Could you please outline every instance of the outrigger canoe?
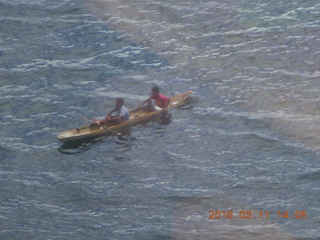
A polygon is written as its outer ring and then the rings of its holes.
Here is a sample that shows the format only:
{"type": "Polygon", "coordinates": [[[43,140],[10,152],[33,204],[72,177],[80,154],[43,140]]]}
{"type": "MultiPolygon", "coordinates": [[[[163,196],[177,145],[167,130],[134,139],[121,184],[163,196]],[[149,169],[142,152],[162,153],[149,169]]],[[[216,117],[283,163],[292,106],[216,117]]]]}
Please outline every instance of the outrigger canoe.
{"type": "MultiPolygon", "coordinates": [[[[70,129],[58,135],[57,138],[61,141],[66,142],[84,140],[104,136],[109,136],[115,133],[120,133],[129,127],[138,124],[155,116],[161,113],[166,110],[161,110],[150,112],[146,111],[142,109],[135,110],[130,110],[130,119],[120,124],[114,125],[109,127],[107,126],[91,124],[90,123],[77,128],[70,129]]],[[[167,109],[178,107],[184,104],[188,98],[192,94],[192,90],[182,93],[170,97],[170,102],[167,109]]]]}

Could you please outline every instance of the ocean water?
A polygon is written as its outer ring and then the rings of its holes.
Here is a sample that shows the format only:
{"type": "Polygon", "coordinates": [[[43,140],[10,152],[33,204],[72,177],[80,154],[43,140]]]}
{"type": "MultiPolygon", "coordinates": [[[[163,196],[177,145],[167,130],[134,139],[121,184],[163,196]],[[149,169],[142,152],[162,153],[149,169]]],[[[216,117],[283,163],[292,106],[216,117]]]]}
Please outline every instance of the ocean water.
{"type": "Polygon", "coordinates": [[[168,0],[152,1],[69,0],[61,1],[35,0],[0,0],[0,182],[0,239],[10,240],[33,239],[188,239],[245,240],[268,239],[313,240],[320,239],[320,117],[320,73],[319,69],[320,23],[320,4],[317,0],[271,1],[254,0],[226,1],[172,1],[168,0]],[[120,139],[114,136],[66,146],[56,139],[58,133],[85,123],[84,118],[101,117],[112,107],[114,98],[123,97],[128,108],[134,108],[149,95],[154,84],[160,86],[162,93],[168,96],[189,90],[195,91],[188,104],[182,108],[171,110],[172,122],[164,125],[155,121],[133,127],[131,133],[120,139]]]}

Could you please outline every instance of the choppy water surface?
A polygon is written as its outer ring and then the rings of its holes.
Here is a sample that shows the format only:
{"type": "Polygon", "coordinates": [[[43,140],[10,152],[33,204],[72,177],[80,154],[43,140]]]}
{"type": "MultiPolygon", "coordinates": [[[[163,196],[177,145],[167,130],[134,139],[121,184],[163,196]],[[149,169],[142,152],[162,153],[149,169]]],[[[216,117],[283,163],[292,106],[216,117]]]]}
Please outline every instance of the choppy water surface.
{"type": "Polygon", "coordinates": [[[0,0],[0,92],[1,96],[0,167],[1,184],[0,239],[262,239],[320,239],[320,211],[319,118],[319,99],[320,87],[319,54],[320,4],[316,1],[189,1],[102,1],[98,0],[78,1],[10,1],[0,0]],[[188,90],[194,90],[193,97],[185,108],[171,110],[173,120],[168,126],[153,122],[137,127],[123,140],[111,137],[66,147],[55,138],[58,133],[84,123],[83,117],[103,116],[113,105],[113,98],[120,96],[124,98],[128,108],[134,108],[149,95],[151,87],[156,83],[167,96],[188,90]],[[210,211],[233,212],[233,220],[222,214],[219,219],[209,219],[210,211]],[[306,211],[307,216],[297,215],[295,211],[306,211]],[[239,215],[243,211],[251,211],[251,218],[247,215],[239,215]],[[288,218],[277,213],[288,211],[288,218]]]}

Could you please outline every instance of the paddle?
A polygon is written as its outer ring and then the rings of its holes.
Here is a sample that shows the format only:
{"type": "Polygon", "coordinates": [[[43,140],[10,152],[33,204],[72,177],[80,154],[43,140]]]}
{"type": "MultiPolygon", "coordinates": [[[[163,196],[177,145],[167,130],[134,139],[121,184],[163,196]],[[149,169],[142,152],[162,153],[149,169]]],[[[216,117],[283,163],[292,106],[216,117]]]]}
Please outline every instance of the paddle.
{"type": "MultiPolygon", "coordinates": [[[[101,127],[115,134],[120,139],[118,140],[122,140],[123,139],[122,137],[122,133],[116,131],[107,127],[102,125],[101,127]],[[121,136],[121,139],[120,138],[121,136]]],[[[84,120],[90,123],[91,123],[93,122],[89,119],[85,117],[82,117],[84,120]]]]}

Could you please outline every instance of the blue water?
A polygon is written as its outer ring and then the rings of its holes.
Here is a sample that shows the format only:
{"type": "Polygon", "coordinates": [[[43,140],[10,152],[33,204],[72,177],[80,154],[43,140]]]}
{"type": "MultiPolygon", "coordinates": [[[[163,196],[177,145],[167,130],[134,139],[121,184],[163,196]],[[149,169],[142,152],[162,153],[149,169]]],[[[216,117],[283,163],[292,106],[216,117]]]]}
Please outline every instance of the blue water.
{"type": "Polygon", "coordinates": [[[319,1],[222,1],[104,1],[100,0],[68,1],[0,1],[0,104],[1,108],[0,155],[0,239],[240,239],[296,239],[310,240],[320,239],[320,163],[319,97],[320,89],[319,53],[320,7],[319,1]],[[127,108],[132,109],[148,96],[153,85],[159,85],[163,94],[169,96],[188,90],[194,90],[192,98],[184,108],[170,110],[173,121],[167,125],[151,122],[132,128],[131,133],[121,140],[114,136],[67,146],[57,140],[56,135],[68,129],[85,124],[84,118],[100,117],[113,107],[114,97],[124,97],[127,108]],[[210,211],[233,212],[233,218],[209,219],[210,211]],[[250,211],[252,219],[247,219],[239,214],[243,211],[250,211]],[[304,210],[306,215],[293,214],[304,210]]]}

